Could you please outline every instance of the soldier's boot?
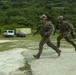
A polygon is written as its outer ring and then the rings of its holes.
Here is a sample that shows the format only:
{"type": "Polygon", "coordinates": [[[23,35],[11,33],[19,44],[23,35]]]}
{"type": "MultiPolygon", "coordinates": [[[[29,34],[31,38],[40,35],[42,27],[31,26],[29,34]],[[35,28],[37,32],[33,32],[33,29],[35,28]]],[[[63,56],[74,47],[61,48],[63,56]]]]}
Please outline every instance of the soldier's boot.
{"type": "Polygon", "coordinates": [[[38,53],[37,55],[33,55],[34,58],[39,59],[40,57],[40,55],[38,53]]]}
{"type": "Polygon", "coordinates": [[[61,50],[60,50],[57,52],[59,57],[61,54],[61,50]]]}
{"type": "Polygon", "coordinates": [[[43,47],[41,45],[39,48],[39,52],[35,55],[33,55],[34,58],[39,59],[42,52],[43,47]]]}
{"type": "Polygon", "coordinates": [[[39,59],[40,57],[41,56],[33,55],[34,58],[39,59]]]}
{"type": "Polygon", "coordinates": [[[40,51],[35,55],[33,55],[34,58],[39,59],[42,52],[42,50],[38,50],[40,51]]]}

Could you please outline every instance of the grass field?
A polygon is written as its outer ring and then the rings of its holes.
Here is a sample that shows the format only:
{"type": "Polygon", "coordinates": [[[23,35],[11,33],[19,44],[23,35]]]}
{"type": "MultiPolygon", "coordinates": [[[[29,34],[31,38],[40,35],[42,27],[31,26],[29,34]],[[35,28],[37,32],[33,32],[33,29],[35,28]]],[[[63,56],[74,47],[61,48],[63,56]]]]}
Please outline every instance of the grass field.
{"type": "MultiPolygon", "coordinates": [[[[13,42],[8,42],[0,44],[0,51],[9,50],[9,49],[18,48],[25,48],[33,50],[37,50],[38,49],[39,41],[41,40],[41,36],[39,35],[34,36],[31,34],[32,35],[28,35],[25,37],[21,38],[19,37],[7,38],[0,36],[0,40],[13,40],[11,41],[16,40],[18,40],[13,42]]],[[[69,43],[64,40],[66,39],[62,39],[61,42],[61,47],[72,47],[69,43]],[[68,45],[65,45],[66,44],[68,45]]],[[[56,45],[56,40],[57,42],[56,38],[57,40],[57,35],[53,36],[53,34],[50,38],[52,42],[56,45]]],[[[71,39],[75,42],[76,40],[76,39],[71,39]]],[[[47,47],[48,46],[44,47],[47,48],[47,47]]]]}

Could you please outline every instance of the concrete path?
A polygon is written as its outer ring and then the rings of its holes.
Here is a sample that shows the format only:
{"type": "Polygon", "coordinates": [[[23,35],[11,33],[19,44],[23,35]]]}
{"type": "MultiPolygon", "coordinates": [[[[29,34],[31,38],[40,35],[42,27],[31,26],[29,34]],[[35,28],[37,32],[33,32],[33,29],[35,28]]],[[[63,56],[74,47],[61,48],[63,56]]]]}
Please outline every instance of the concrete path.
{"type": "Polygon", "coordinates": [[[26,75],[25,72],[26,71],[22,71],[18,69],[21,67],[23,67],[26,61],[24,57],[21,53],[24,51],[26,51],[26,49],[20,48],[16,48],[6,51],[4,51],[0,52],[0,75],[26,75]]]}
{"type": "Polygon", "coordinates": [[[47,50],[43,50],[43,52],[40,59],[37,59],[33,58],[33,56],[32,55],[37,53],[37,50],[29,50],[25,52],[24,53],[27,60],[30,65],[31,65],[32,75],[76,75],[76,51],[75,53],[74,48],[61,48],[62,52],[60,57],[58,57],[56,52],[53,50],[49,48],[47,50]]]}

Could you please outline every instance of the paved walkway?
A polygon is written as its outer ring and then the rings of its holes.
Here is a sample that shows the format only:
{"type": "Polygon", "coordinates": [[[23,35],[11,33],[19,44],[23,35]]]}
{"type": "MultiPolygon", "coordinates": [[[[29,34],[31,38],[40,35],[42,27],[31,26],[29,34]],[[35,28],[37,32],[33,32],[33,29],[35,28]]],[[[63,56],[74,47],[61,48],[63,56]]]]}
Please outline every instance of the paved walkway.
{"type": "Polygon", "coordinates": [[[37,50],[29,50],[24,52],[25,55],[28,62],[31,66],[32,74],[35,75],[76,75],[76,51],[75,53],[74,48],[66,48],[62,49],[64,48],[60,49],[62,50],[61,56],[59,57],[58,57],[56,52],[53,50],[49,48],[47,50],[43,50],[43,52],[40,59],[37,59],[33,58],[33,56],[32,55],[37,53],[37,50]]]}

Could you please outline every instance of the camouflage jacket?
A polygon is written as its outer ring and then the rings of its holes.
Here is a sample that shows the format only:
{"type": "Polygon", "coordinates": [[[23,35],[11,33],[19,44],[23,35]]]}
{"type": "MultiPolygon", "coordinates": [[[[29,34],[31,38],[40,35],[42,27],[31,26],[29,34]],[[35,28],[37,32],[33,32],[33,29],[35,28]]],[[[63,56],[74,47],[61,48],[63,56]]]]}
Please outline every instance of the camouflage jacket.
{"type": "Polygon", "coordinates": [[[59,24],[60,33],[66,33],[67,31],[67,33],[72,31],[73,29],[73,25],[67,21],[64,21],[63,24],[59,24]]]}
{"type": "Polygon", "coordinates": [[[46,21],[42,23],[41,27],[39,32],[42,37],[45,36],[50,36],[54,31],[54,26],[51,21],[46,21]]]}

